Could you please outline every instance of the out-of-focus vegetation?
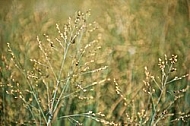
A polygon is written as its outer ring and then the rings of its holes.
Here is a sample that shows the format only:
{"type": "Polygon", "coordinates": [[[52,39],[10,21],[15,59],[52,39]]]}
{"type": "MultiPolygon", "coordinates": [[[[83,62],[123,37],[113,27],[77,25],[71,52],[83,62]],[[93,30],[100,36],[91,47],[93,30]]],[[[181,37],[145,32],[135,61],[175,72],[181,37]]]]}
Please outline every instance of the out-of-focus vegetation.
{"type": "Polygon", "coordinates": [[[144,1],[140,0],[97,1],[97,0],[86,1],[68,0],[54,0],[26,1],[8,0],[6,1],[0,1],[0,52],[1,56],[0,65],[0,105],[1,125],[83,125],[152,125],[190,125],[190,95],[189,82],[190,78],[188,74],[190,70],[189,66],[190,62],[190,0],[173,0],[168,1],[162,0],[157,1],[149,0],[144,1]]]}

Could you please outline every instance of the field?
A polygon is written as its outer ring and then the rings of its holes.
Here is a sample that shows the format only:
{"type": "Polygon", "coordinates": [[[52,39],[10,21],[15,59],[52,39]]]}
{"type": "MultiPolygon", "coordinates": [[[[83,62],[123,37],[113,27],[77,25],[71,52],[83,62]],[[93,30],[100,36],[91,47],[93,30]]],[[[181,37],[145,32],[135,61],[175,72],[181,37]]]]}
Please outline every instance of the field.
{"type": "Polygon", "coordinates": [[[27,125],[48,126],[104,126],[108,125],[119,126],[142,126],[146,125],[155,126],[174,126],[186,126],[190,125],[190,31],[190,0],[161,0],[157,1],[149,0],[125,0],[111,1],[107,0],[103,1],[94,0],[88,1],[66,0],[42,0],[29,2],[24,0],[2,0],[0,3],[0,93],[0,125],[4,126],[13,125],[29,126],[27,125]]]}

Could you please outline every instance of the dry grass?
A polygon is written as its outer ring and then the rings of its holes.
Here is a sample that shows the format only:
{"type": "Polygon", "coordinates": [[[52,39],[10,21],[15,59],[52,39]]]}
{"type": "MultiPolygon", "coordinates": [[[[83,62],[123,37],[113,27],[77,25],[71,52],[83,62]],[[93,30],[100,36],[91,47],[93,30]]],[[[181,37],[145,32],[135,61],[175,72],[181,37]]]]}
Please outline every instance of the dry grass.
{"type": "Polygon", "coordinates": [[[186,0],[176,1],[162,1],[157,2],[149,0],[145,1],[88,1],[72,4],[68,2],[64,5],[62,1],[57,0],[54,4],[50,1],[32,2],[29,4],[24,2],[14,1],[9,5],[10,9],[2,9],[1,12],[2,17],[0,34],[1,36],[1,48],[0,74],[1,96],[0,103],[1,125],[89,125],[93,126],[100,125],[178,125],[189,125],[190,120],[189,113],[190,99],[189,86],[189,65],[190,61],[189,52],[189,11],[186,0]],[[74,16],[70,16],[76,10],[86,10],[84,11],[77,11],[74,16]],[[91,8],[91,11],[85,11],[91,8]]]}
{"type": "Polygon", "coordinates": [[[98,33],[96,37],[90,35],[92,34],[96,35],[97,26],[96,22],[88,23],[88,17],[90,16],[90,12],[85,13],[78,11],[74,18],[69,18],[67,23],[62,28],[56,23],[56,27],[58,35],[51,37],[50,35],[44,34],[44,39],[42,40],[37,36],[36,43],[28,43],[28,47],[35,48],[35,52],[25,47],[20,47],[24,50],[18,50],[9,43],[7,43],[8,47],[8,51],[10,55],[10,59],[6,59],[6,57],[2,56],[3,62],[3,73],[8,70],[9,72],[8,76],[3,76],[3,87],[6,93],[5,96],[12,95],[14,99],[13,100],[17,99],[19,106],[23,104],[27,111],[22,111],[24,115],[18,115],[17,111],[12,115],[22,118],[17,121],[13,117],[10,121],[6,119],[6,123],[15,122],[13,123],[27,125],[28,122],[38,125],[48,125],[59,122],[64,123],[62,120],[67,120],[64,125],[72,124],[81,124],[83,117],[92,118],[94,120],[98,122],[103,122],[108,123],[103,118],[101,112],[97,112],[96,108],[93,108],[79,109],[80,107],[84,107],[95,104],[94,98],[99,97],[96,92],[93,91],[96,86],[100,87],[107,79],[103,76],[107,75],[103,73],[107,68],[108,66],[103,65],[104,63],[99,61],[103,56],[99,57],[98,53],[101,48],[101,39],[98,33]],[[79,121],[77,117],[82,117],[79,121]],[[97,116],[102,117],[100,120],[97,116]],[[27,119],[23,119],[23,117],[27,117],[27,119]]]}

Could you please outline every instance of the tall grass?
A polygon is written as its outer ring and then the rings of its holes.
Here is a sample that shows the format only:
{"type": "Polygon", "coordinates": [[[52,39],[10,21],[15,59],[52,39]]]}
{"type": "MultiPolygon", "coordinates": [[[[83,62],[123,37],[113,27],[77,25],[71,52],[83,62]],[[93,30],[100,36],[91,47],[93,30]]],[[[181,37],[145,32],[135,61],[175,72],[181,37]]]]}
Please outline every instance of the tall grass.
{"type": "Polygon", "coordinates": [[[110,123],[103,119],[103,114],[97,110],[95,101],[96,97],[100,97],[93,91],[96,86],[102,87],[100,86],[107,81],[106,74],[102,73],[108,68],[102,63],[97,63],[97,57],[99,61],[101,56],[98,56],[98,52],[101,48],[101,41],[99,37],[94,38],[91,34],[97,35],[95,32],[97,27],[95,22],[91,23],[88,23],[88,17],[90,16],[90,12],[83,13],[79,11],[76,14],[74,18],[69,18],[67,23],[61,28],[57,23],[56,26],[58,36],[53,36],[45,34],[42,41],[38,35],[37,38],[36,43],[28,43],[24,48],[20,44],[22,51],[14,47],[9,43],[7,43],[10,59],[2,55],[3,65],[2,73],[8,74],[6,75],[2,75],[4,102],[8,101],[3,107],[9,108],[9,104],[16,102],[18,106],[23,105],[19,113],[14,111],[13,115],[6,115],[12,117],[10,120],[5,117],[2,121],[7,124],[13,123],[26,125],[30,124],[41,125],[58,125],[59,123],[67,125],[82,124],[87,117],[97,122],[110,123]],[[7,97],[7,94],[14,97],[14,99],[7,97]],[[35,52],[31,51],[31,48],[35,48],[35,52]],[[9,102],[10,98],[12,102],[9,102]],[[22,112],[22,115],[18,114],[22,112]],[[26,108],[26,110],[22,109],[26,108]]]}
{"type": "Polygon", "coordinates": [[[183,85],[186,87],[182,88],[176,88],[178,87],[176,82],[190,75],[186,74],[179,77],[177,76],[173,76],[173,73],[177,71],[174,65],[176,64],[177,60],[177,55],[172,55],[172,57],[168,59],[167,55],[166,54],[164,60],[159,58],[159,62],[158,65],[160,68],[161,74],[159,75],[153,75],[149,72],[147,67],[145,67],[145,75],[144,86],[134,93],[131,93],[132,97],[129,99],[122,92],[119,85],[116,80],[114,80],[116,93],[121,97],[121,100],[113,106],[115,106],[122,103],[124,107],[123,108],[122,112],[120,115],[123,120],[124,125],[125,124],[138,125],[152,125],[150,126],[163,125],[161,124],[168,125],[174,124],[181,119],[184,123],[188,122],[189,117],[189,113],[184,112],[185,103],[185,101],[183,107],[181,104],[182,100],[186,95],[186,94],[189,89],[189,85],[183,85]],[[144,96],[143,98],[137,95],[144,96]],[[140,104],[136,104],[137,101],[140,104]],[[174,86],[176,87],[174,90],[174,86]]]}
{"type": "Polygon", "coordinates": [[[118,1],[85,1],[80,3],[75,1],[68,2],[56,0],[55,2],[47,1],[33,2],[29,3],[15,0],[9,5],[10,9],[2,9],[1,16],[2,17],[0,29],[1,41],[1,48],[0,73],[1,97],[0,101],[1,115],[1,125],[90,125],[94,126],[99,125],[179,125],[189,125],[190,120],[189,113],[190,104],[189,99],[189,65],[190,61],[189,52],[189,8],[187,0],[165,1],[153,1],[149,0],[143,1],[138,0],[118,1]],[[77,11],[74,16],[69,16],[77,10],[85,10],[84,12],[77,11]],[[89,11],[85,11],[92,7],[91,16],[89,11]]]}

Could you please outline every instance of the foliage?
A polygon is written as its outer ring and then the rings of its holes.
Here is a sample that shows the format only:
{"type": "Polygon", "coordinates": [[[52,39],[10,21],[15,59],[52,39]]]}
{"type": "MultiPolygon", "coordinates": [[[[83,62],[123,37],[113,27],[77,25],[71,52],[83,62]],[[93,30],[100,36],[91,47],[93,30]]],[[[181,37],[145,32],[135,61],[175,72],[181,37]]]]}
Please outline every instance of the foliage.
{"type": "Polygon", "coordinates": [[[1,96],[0,103],[1,125],[110,125],[189,125],[190,121],[189,82],[189,62],[190,64],[189,49],[190,45],[189,30],[190,13],[189,8],[190,3],[186,0],[162,1],[153,1],[149,0],[143,1],[137,0],[121,1],[85,1],[80,3],[76,1],[67,2],[64,4],[59,0],[53,1],[28,2],[14,0],[10,3],[3,3],[9,5],[9,9],[1,8],[1,26],[0,34],[1,38],[0,83],[0,89],[1,96]],[[86,11],[89,7],[92,11],[86,11]],[[74,16],[69,15],[75,12],[74,16]]]}

